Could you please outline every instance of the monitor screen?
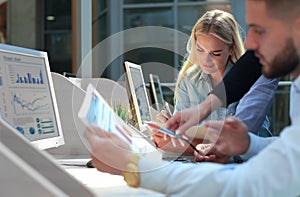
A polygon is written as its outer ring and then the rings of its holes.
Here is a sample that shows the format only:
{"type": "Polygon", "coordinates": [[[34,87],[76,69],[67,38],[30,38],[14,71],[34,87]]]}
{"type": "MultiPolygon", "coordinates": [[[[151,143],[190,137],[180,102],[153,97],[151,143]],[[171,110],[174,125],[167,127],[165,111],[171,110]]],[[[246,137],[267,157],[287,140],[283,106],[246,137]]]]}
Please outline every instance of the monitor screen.
{"type": "Polygon", "coordinates": [[[150,107],[148,98],[145,85],[142,71],[141,66],[130,62],[125,62],[125,68],[130,91],[130,100],[131,106],[134,110],[133,111],[133,115],[136,120],[138,124],[139,128],[146,122],[144,121],[149,121],[153,120],[151,118],[150,107]]]}
{"type": "Polygon", "coordinates": [[[64,139],[62,133],[55,95],[48,61],[47,53],[39,51],[18,47],[8,45],[0,44],[0,109],[1,117],[14,127],[28,139],[28,140],[41,149],[45,149],[55,147],[64,144],[64,139]]]}
{"type": "Polygon", "coordinates": [[[161,111],[164,107],[165,104],[163,96],[162,89],[160,83],[159,77],[158,76],[154,74],[150,74],[149,76],[150,80],[150,91],[151,97],[153,101],[154,105],[155,103],[156,110],[161,111]]]}

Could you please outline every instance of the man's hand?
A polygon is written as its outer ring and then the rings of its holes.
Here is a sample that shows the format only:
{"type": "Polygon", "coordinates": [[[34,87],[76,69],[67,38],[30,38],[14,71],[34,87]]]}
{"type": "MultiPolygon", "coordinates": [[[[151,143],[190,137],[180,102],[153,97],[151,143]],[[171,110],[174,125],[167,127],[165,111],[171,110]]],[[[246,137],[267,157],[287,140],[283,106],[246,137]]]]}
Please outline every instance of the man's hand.
{"type": "Polygon", "coordinates": [[[122,171],[126,168],[132,154],[131,150],[128,144],[116,135],[112,133],[107,132],[99,128],[94,128],[86,130],[86,136],[91,146],[92,163],[94,167],[98,169],[99,171],[111,173],[120,175],[122,171]]]}
{"type": "Polygon", "coordinates": [[[228,163],[230,156],[225,155],[219,152],[215,149],[212,144],[207,144],[201,143],[203,144],[199,144],[195,147],[199,150],[200,154],[195,151],[194,150],[195,160],[197,162],[212,162],[225,164],[228,163]]]}
{"type": "Polygon", "coordinates": [[[243,154],[248,150],[250,143],[250,138],[248,133],[248,129],[244,123],[240,120],[231,116],[230,116],[224,121],[209,121],[204,124],[204,125],[208,130],[208,138],[210,142],[214,144],[214,148],[220,153],[229,156],[233,156],[243,154]]]}

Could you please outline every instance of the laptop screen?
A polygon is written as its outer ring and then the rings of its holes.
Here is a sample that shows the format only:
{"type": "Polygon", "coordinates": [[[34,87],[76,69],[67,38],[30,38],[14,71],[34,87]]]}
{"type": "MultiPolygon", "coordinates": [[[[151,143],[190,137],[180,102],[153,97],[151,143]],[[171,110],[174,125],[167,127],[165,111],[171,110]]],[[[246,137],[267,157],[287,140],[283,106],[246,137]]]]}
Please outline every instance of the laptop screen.
{"type": "Polygon", "coordinates": [[[133,116],[136,121],[138,125],[139,130],[143,124],[147,121],[151,121],[152,120],[151,115],[149,102],[147,94],[145,85],[142,71],[141,66],[127,61],[124,63],[126,74],[129,87],[129,94],[131,107],[133,112],[133,116]]]}
{"type": "Polygon", "coordinates": [[[158,76],[154,74],[150,74],[149,76],[150,80],[150,93],[153,100],[154,105],[155,103],[156,110],[161,111],[164,107],[165,102],[164,101],[162,90],[160,83],[159,77],[158,76]]]}

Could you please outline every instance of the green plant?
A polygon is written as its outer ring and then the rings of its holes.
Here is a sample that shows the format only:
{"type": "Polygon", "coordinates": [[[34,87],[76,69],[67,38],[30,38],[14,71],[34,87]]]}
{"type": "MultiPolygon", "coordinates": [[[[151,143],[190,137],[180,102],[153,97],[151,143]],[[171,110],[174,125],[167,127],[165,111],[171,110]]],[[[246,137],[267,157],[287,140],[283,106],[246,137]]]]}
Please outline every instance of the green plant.
{"type": "Polygon", "coordinates": [[[129,123],[131,119],[131,110],[127,107],[120,103],[115,103],[113,107],[114,110],[117,115],[123,120],[127,123],[129,123]]]}

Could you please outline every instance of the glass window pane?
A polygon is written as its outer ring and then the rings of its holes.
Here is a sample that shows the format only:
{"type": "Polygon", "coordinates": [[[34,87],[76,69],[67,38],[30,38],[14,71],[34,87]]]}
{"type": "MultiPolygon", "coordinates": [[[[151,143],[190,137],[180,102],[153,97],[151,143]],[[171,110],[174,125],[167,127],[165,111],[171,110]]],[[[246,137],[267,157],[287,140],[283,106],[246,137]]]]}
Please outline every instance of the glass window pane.
{"type": "Polygon", "coordinates": [[[105,14],[93,22],[92,26],[93,32],[93,45],[95,45],[102,41],[103,40],[108,36],[107,31],[107,15],[105,14]]]}
{"type": "Polygon", "coordinates": [[[66,71],[66,72],[70,72],[72,67],[71,62],[72,64],[72,39],[71,32],[67,32],[65,33],[60,33],[46,34],[45,39],[45,47],[48,53],[51,69],[51,71],[62,73],[66,71]]]}
{"type": "Polygon", "coordinates": [[[191,7],[189,6],[183,7],[179,7],[178,16],[178,30],[184,32],[188,34],[190,34],[192,29],[194,25],[197,21],[206,11],[214,9],[220,9],[229,12],[230,12],[231,5],[205,5],[201,6],[195,6],[191,7]]]}
{"type": "Polygon", "coordinates": [[[141,26],[158,26],[171,27],[171,28],[174,26],[173,21],[173,10],[170,8],[142,8],[140,9],[128,9],[124,10],[124,29],[126,29],[141,26]]]}
{"type": "Polygon", "coordinates": [[[55,30],[62,29],[71,29],[71,0],[45,0],[45,28],[46,30],[50,30],[55,29],[55,30]]]}
{"type": "Polygon", "coordinates": [[[95,12],[100,12],[107,8],[107,5],[106,0],[93,0],[93,6],[92,10],[93,8],[95,12]]]}
{"type": "Polygon", "coordinates": [[[230,0],[177,0],[180,2],[200,2],[215,3],[230,3],[230,0]]]}
{"type": "Polygon", "coordinates": [[[4,1],[0,3],[0,43],[6,43],[7,39],[7,1],[4,1]]]}
{"type": "Polygon", "coordinates": [[[144,1],[138,0],[124,0],[124,4],[131,4],[146,3],[162,3],[169,2],[173,2],[173,0],[142,0],[144,1]]]}

